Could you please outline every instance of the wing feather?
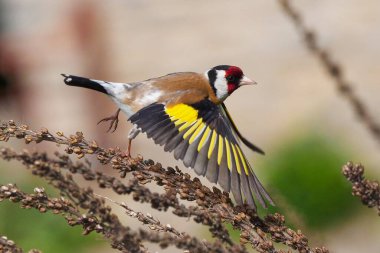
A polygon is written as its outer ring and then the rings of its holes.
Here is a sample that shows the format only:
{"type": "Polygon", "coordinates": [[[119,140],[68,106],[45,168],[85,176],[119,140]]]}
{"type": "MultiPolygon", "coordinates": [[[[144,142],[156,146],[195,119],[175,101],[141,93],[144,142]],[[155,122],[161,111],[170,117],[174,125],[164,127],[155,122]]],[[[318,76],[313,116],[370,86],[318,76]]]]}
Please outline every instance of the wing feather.
{"type": "Polygon", "coordinates": [[[243,192],[248,205],[253,206],[255,209],[256,207],[255,203],[254,201],[252,192],[251,188],[249,184],[249,178],[247,174],[243,173],[239,175],[241,175],[242,190],[243,192]]]}
{"type": "Polygon", "coordinates": [[[183,138],[184,132],[182,135],[182,138],[178,145],[175,147],[174,151],[174,155],[175,159],[179,160],[183,160],[184,157],[186,153],[188,146],[189,146],[188,141],[184,140],[183,138]]]}
{"type": "Polygon", "coordinates": [[[208,161],[206,173],[205,175],[208,180],[213,183],[217,183],[219,167],[218,164],[218,153],[216,148],[214,148],[218,146],[218,138],[215,136],[217,135],[215,131],[212,132],[214,132],[211,139],[210,146],[208,153],[208,157],[209,161],[208,161]]]}
{"type": "Polygon", "coordinates": [[[147,137],[149,138],[153,138],[154,140],[153,136],[157,136],[161,131],[161,130],[165,128],[165,126],[170,125],[171,121],[170,118],[165,118],[164,120],[158,121],[159,122],[153,125],[148,128],[147,129],[147,137]]]}
{"type": "Polygon", "coordinates": [[[219,183],[223,190],[227,192],[231,191],[238,205],[246,203],[256,209],[253,194],[263,206],[266,206],[266,201],[274,205],[272,200],[254,173],[251,167],[239,146],[238,141],[242,136],[238,132],[228,113],[223,106],[218,106],[207,99],[205,99],[197,103],[189,105],[185,104],[179,104],[168,106],[156,103],[148,106],[142,109],[130,117],[130,121],[137,126],[158,144],[164,146],[165,151],[173,151],[175,159],[182,160],[186,167],[192,167],[198,175],[206,176],[209,181],[215,183],[219,183]]]}
{"type": "Polygon", "coordinates": [[[178,129],[176,129],[174,136],[165,144],[164,149],[166,151],[172,152],[182,141],[183,139],[183,134],[185,133],[179,133],[178,129]]]}
{"type": "MultiPolygon", "coordinates": [[[[175,128],[174,124],[170,124],[170,125],[164,128],[163,131],[164,131],[162,134],[158,135],[156,139],[154,139],[156,143],[160,144],[162,146],[167,144],[171,140],[178,134],[178,130],[175,128]]],[[[154,135],[153,138],[155,137],[154,135]]]]}
{"type": "Polygon", "coordinates": [[[167,134],[173,132],[170,130],[176,130],[170,119],[166,119],[166,120],[161,122],[161,124],[157,126],[157,129],[152,130],[153,132],[151,136],[151,137],[155,142],[157,144],[163,145],[160,143],[164,142],[165,143],[167,142],[166,136],[167,134]]]}
{"type": "MultiPolygon", "coordinates": [[[[226,154],[227,155],[223,156],[221,164],[219,166],[219,177],[218,175],[219,180],[218,181],[224,191],[228,192],[230,191],[231,177],[230,175],[233,168],[231,158],[232,157],[228,158],[229,152],[229,143],[225,138],[224,140],[224,150],[226,154]]],[[[220,138],[219,141],[223,143],[223,138],[220,138]]]]}
{"type": "Polygon", "coordinates": [[[242,205],[243,203],[242,195],[240,185],[240,178],[238,174],[237,170],[232,170],[231,173],[231,191],[234,197],[234,198],[238,205],[242,205]]]}
{"type": "Polygon", "coordinates": [[[189,145],[187,149],[186,153],[183,159],[184,164],[187,168],[188,167],[194,168],[194,165],[196,161],[198,154],[198,153],[194,144],[194,143],[190,144],[187,145],[189,145]]]}
{"type": "Polygon", "coordinates": [[[203,132],[206,127],[205,126],[201,124],[202,125],[199,125],[195,132],[190,136],[188,140],[189,146],[185,156],[183,160],[184,164],[188,167],[195,168],[195,164],[199,153],[197,149],[200,141],[199,135],[203,132]]]}
{"type": "Polygon", "coordinates": [[[199,175],[200,175],[204,176],[206,172],[208,164],[209,159],[208,158],[208,148],[210,144],[211,140],[211,132],[209,127],[207,127],[201,138],[197,148],[198,154],[194,167],[195,172],[199,175]]]}

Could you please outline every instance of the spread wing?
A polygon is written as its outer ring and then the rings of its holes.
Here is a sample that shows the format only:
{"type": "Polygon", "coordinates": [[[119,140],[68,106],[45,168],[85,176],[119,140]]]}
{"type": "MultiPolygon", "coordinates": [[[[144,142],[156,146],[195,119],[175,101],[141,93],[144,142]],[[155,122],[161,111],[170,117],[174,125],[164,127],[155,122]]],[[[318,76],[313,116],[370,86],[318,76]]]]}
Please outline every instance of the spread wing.
{"type": "Polygon", "coordinates": [[[237,203],[241,205],[245,199],[247,204],[255,208],[253,193],[264,207],[266,206],[265,200],[269,201],[273,206],[273,202],[254,173],[239,145],[236,138],[229,119],[225,116],[223,110],[208,99],[205,99],[194,104],[178,104],[170,106],[157,103],[152,104],[142,109],[130,117],[129,120],[144,132],[158,144],[164,146],[164,150],[174,152],[174,157],[183,161],[185,166],[193,168],[198,175],[206,176],[208,180],[214,183],[219,183],[224,190],[232,193],[237,203]]]}

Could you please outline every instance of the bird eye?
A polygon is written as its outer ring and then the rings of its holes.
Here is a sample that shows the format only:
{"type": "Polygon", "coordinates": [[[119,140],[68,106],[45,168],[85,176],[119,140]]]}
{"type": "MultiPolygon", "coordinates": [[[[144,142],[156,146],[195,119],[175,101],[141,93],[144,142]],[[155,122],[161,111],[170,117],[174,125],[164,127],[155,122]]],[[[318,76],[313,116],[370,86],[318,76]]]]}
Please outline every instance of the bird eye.
{"type": "Polygon", "coordinates": [[[230,82],[234,82],[236,80],[235,76],[231,75],[230,75],[226,77],[227,81],[230,82]]]}

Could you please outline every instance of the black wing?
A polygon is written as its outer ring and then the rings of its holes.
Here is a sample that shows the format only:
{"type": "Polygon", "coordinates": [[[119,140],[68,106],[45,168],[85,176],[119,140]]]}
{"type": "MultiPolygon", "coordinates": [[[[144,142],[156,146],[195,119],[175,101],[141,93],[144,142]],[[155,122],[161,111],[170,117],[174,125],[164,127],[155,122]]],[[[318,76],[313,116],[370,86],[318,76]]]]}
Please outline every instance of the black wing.
{"type": "Polygon", "coordinates": [[[156,144],[164,146],[164,150],[174,152],[174,157],[178,160],[182,160],[185,166],[193,168],[198,175],[206,176],[208,180],[214,183],[219,183],[224,190],[232,193],[237,203],[241,205],[245,199],[247,204],[255,208],[253,196],[254,193],[262,205],[266,207],[265,200],[274,205],[272,200],[259,181],[252,169],[241,149],[235,137],[228,119],[224,115],[223,110],[206,98],[205,99],[200,102],[191,105],[183,104],[178,104],[171,106],[156,103],[148,106],[142,109],[130,117],[129,120],[147,134],[148,138],[152,138],[156,144]]]}

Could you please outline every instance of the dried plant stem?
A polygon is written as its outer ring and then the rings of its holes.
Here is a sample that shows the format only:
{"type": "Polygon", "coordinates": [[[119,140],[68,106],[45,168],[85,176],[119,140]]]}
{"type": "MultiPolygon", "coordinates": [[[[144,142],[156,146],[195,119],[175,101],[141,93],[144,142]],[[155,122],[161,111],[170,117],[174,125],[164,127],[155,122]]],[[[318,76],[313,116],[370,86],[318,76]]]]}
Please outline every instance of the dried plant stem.
{"type": "Polygon", "coordinates": [[[104,205],[104,200],[95,196],[90,188],[84,189],[77,185],[70,174],[65,177],[57,169],[44,166],[42,161],[35,161],[34,165],[30,163],[29,167],[35,166],[41,168],[33,171],[37,175],[42,176],[44,169],[46,173],[43,177],[64,194],[68,198],[52,198],[48,197],[43,188],[35,188],[34,194],[28,194],[21,191],[14,184],[4,185],[0,187],[0,200],[8,199],[12,201],[21,203],[21,208],[34,208],[38,210],[42,213],[49,211],[55,214],[60,214],[64,216],[70,226],[75,226],[79,225],[83,227],[84,235],[94,232],[100,233],[111,241],[111,246],[118,249],[123,252],[146,252],[141,249],[140,241],[137,234],[121,224],[117,216],[111,213],[111,208],[104,205]],[[81,213],[78,209],[84,209],[88,213],[81,213]]]}
{"type": "MultiPolygon", "coordinates": [[[[23,253],[24,251],[20,248],[17,246],[15,242],[9,239],[5,236],[0,236],[0,252],[9,253],[23,253]]],[[[42,253],[38,250],[34,249],[32,250],[30,250],[29,253],[42,253]]]]}
{"type": "MultiPolygon", "coordinates": [[[[140,234],[128,233],[130,229],[121,225],[117,217],[113,215],[109,215],[111,210],[109,207],[104,207],[103,197],[93,193],[91,189],[83,189],[74,183],[71,174],[67,175],[67,180],[60,172],[61,169],[66,169],[68,163],[71,172],[86,172],[81,175],[88,179],[92,178],[90,169],[84,164],[79,164],[73,165],[69,158],[64,156],[60,156],[64,160],[53,160],[48,158],[46,154],[35,153],[30,155],[26,151],[19,153],[15,152],[7,148],[0,149],[0,157],[6,160],[15,159],[21,161],[31,170],[33,174],[42,177],[58,189],[72,202],[72,207],[76,206],[86,210],[90,213],[100,216],[94,216],[85,220],[87,225],[88,221],[99,223],[85,227],[84,234],[88,234],[93,231],[103,233],[106,237],[111,239],[112,246],[124,252],[141,252],[139,248],[142,245],[136,244],[135,247],[126,239],[134,238],[137,242],[148,239],[140,238],[140,234]],[[122,234],[127,235],[120,240],[116,239],[122,234]]],[[[119,203],[112,201],[124,208],[129,216],[137,219],[148,226],[152,231],[173,233],[177,238],[173,237],[165,244],[182,246],[186,250],[189,245],[183,242],[191,241],[193,252],[207,252],[213,249],[217,249],[221,252],[232,252],[223,250],[220,244],[204,242],[199,241],[199,240],[184,233],[180,233],[170,225],[163,226],[149,214],[145,215],[140,212],[135,212],[124,203],[119,203]]],[[[69,213],[81,220],[73,222],[73,217],[66,217],[71,225],[82,225],[83,216],[78,211],[69,213]]],[[[35,203],[34,209],[39,205],[45,213],[46,209],[41,203],[35,203]]],[[[158,237],[151,233],[151,237],[156,238],[158,237]]],[[[8,191],[7,186],[3,188],[8,191]]],[[[232,251],[236,253],[241,251],[232,251]]],[[[108,180],[115,182],[116,180],[108,180]]],[[[143,233],[148,235],[148,232],[143,233]]]]}
{"type": "MultiPolygon", "coordinates": [[[[64,182],[63,175],[58,171],[62,170],[66,170],[73,174],[79,173],[86,180],[96,180],[100,188],[112,188],[117,194],[128,194],[133,193],[134,200],[142,202],[151,202],[153,208],[160,210],[167,210],[168,206],[174,206],[176,214],[185,214],[186,218],[192,215],[197,215],[194,208],[188,208],[183,205],[178,205],[178,199],[174,196],[168,194],[169,198],[164,194],[151,193],[149,189],[143,186],[138,184],[138,180],[134,178],[130,179],[128,185],[123,184],[121,181],[111,176],[107,176],[100,172],[95,172],[91,170],[88,163],[73,163],[69,157],[56,152],[57,159],[51,159],[44,153],[36,153],[30,154],[26,151],[18,153],[8,148],[0,148],[0,157],[6,160],[16,159],[20,161],[29,168],[31,169],[33,174],[46,179],[51,184],[57,188],[74,202],[78,202],[77,200],[73,199],[67,191],[69,185],[64,182]]],[[[223,226],[219,225],[222,227],[217,233],[220,234],[228,233],[223,226]]],[[[236,247],[229,238],[229,244],[236,247]]],[[[207,220],[210,224],[214,224],[211,220],[207,220]]],[[[244,248],[241,247],[241,252],[245,252],[244,248]]],[[[213,245],[206,245],[209,249],[213,245]]],[[[215,224],[212,228],[216,227],[215,224]]],[[[203,247],[204,250],[208,249],[203,247]]],[[[215,229],[215,235],[217,232],[215,229]]]]}
{"type": "MultiPolygon", "coordinates": [[[[240,241],[243,245],[248,243],[259,252],[284,252],[275,248],[274,242],[279,242],[299,252],[329,252],[324,248],[314,248],[309,247],[307,238],[299,231],[294,231],[285,226],[284,217],[278,214],[268,216],[262,220],[253,210],[246,206],[234,206],[227,193],[223,193],[215,187],[211,190],[201,184],[198,178],[191,179],[189,175],[173,168],[164,168],[159,164],[149,160],[144,160],[140,157],[133,159],[127,157],[118,149],[104,149],[100,147],[93,141],[84,140],[83,134],[79,132],[68,137],[59,131],[55,136],[46,129],[37,132],[28,129],[25,125],[18,126],[12,121],[0,125],[0,140],[6,141],[10,138],[24,139],[26,143],[48,141],[66,146],[65,150],[68,154],[75,153],[80,159],[86,155],[95,155],[101,164],[109,164],[120,173],[122,179],[129,172],[134,178],[125,185],[117,179],[97,173],[92,172],[88,164],[80,163],[75,164],[65,155],[57,155],[59,160],[52,160],[40,153],[28,155],[11,153],[8,149],[1,149],[0,156],[4,159],[15,159],[34,164],[34,159],[43,157],[43,162],[47,167],[64,169],[65,167],[71,173],[78,173],[88,180],[97,180],[100,187],[108,187],[121,194],[133,193],[134,199],[141,202],[150,202],[152,207],[165,212],[169,207],[173,208],[173,214],[182,217],[193,217],[194,221],[209,226],[211,232],[218,239],[213,243],[201,242],[197,239],[175,229],[170,226],[165,226],[149,216],[134,211],[124,204],[120,204],[130,216],[134,216],[141,221],[146,223],[160,231],[170,232],[172,236],[151,234],[145,238],[135,237],[138,242],[146,240],[157,240],[157,238],[178,238],[171,243],[178,247],[190,249],[194,252],[246,252],[245,248],[232,242],[223,223],[230,223],[236,230],[240,231],[240,241]],[[151,193],[143,184],[154,182],[164,188],[165,194],[151,193]],[[179,199],[190,201],[196,205],[186,207],[180,203],[179,199]]],[[[95,198],[98,204],[99,198],[93,195],[91,190],[91,199],[95,198]]],[[[148,232],[139,232],[145,236],[148,232]]]]}
{"type": "Polygon", "coordinates": [[[360,198],[363,204],[371,208],[376,207],[379,217],[380,215],[380,187],[378,181],[371,181],[364,178],[364,167],[360,164],[354,164],[351,162],[349,162],[343,166],[342,171],[343,175],[352,183],[352,195],[360,198]]]}
{"type": "Polygon", "coordinates": [[[293,22],[301,36],[302,36],[307,47],[316,57],[318,59],[334,81],[337,89],[349,102],[353,110],[357,116],[363,123],[376,140],[380,143],[380,125],[370,113],[364,102],[359,97],[352,88],[354,85],[350,84],[345,78],[343,69],[340,64],[333,60],[329,52],[318,44],[317,34],[305,25],[301,14],[290,4],[290,0],[278,0],[284,11],[293,22]]]}

